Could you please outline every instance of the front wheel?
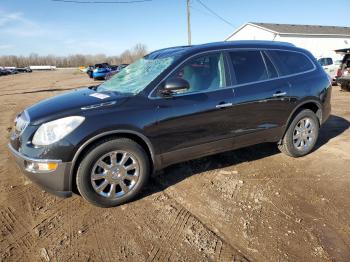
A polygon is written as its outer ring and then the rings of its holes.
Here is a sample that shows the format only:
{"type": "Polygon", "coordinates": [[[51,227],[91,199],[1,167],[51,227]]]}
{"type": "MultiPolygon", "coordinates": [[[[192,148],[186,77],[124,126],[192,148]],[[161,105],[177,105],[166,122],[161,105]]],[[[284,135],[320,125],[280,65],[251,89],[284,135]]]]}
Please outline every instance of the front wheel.
{"type": "Polygon", "coordinates": [[[97,144],[86,153],[78,168],[76,180],[77,186],[80,193],[84,199],[97,206],[104,207],[110,207],[119,205],[127,202],[133,199],[141,190],[147,181],[149,176],[150,169],[148,156],[142,147],[132,140],[124,138],[107,139],[97,144]]]}
{"type": "Polygon", "coordinates": [[[284,153],[290,156],[295,157],[300,157],[305,155],[312,151],[316,143],[318,137],[319,131],[319,122],[317,117],[314,112],[308,109],[305,109],[298,113],[293,120],[289,126],[281,142],[278,146],[279,150],[284,153]]]}

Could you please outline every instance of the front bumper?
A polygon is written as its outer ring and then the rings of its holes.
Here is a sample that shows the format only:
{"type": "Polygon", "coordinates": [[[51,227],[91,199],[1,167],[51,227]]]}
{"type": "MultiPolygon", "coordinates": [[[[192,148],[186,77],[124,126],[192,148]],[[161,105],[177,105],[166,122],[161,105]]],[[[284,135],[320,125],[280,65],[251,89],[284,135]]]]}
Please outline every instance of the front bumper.
{"type": "Polygon", "coordinates": [[[63,162],[59,160],[36,159],[28,157],[14,149],[11,144],[8,144],[8,148],[14,157],[17,164],[20,168],[23,173],[31,180],[40,186],[46,191],[57,196],[62,197],[69,197],[72,195],[71,176],[71,162],[63,162]],[[30,171],[27,168],[28,163],[45,163],[47,162],[53,162],[57,163],[57,168],[53,171],[42,172],[30,171]]]}

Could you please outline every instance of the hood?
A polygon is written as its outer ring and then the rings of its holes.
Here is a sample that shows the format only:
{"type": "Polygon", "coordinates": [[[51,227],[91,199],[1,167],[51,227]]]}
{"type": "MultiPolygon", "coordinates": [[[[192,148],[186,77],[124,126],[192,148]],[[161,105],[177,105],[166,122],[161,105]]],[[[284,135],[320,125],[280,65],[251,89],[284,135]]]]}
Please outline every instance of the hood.
{"type": "Polygon", "coordinates": [[[50,121],[62,117],[74,115],[84,115],[87,111],[103,107],[104,106],[109,106],[119,104],[126,99],[126,98],[116,94],[112,92],[98,92],[92,89],[88,88],[81,88],[56,96],[43,100],[33,105],[26,109],[27,113],[28,113],[30,118],[30,122],[35,125],[40,123],[50,121]]]}

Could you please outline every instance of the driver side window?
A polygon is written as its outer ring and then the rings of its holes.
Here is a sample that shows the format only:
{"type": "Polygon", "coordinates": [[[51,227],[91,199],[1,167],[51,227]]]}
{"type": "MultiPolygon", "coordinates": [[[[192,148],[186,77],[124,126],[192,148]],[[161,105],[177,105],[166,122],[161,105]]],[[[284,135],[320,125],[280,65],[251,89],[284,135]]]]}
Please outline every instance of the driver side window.
{"type": "Polygon", "coordinates": [[[216,53],[214,54],[210,54],[194,58],[190,60],[172,74],[168,79],[175,78],[180,78],[187,81],[189,84],[189,89],[176,93],[179,94],[190,93],[206,91],[218,89],[226,86],[225,70],[224,63],[224,57],[222,53],[216,53]]]}

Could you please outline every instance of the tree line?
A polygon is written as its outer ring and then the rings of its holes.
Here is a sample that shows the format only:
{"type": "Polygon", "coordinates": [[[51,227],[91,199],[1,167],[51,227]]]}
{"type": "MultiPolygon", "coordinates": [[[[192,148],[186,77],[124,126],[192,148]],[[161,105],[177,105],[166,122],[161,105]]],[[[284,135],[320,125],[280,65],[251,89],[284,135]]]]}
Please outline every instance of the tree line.
{"type": "Polygon", "coordinates": [[[75,67],[93,65],[99,63],[108,63],[113,65],[124,64],[129,64],[147,54],[147,49],[145,45],[141,44],[137,44],[137,45],[130,49],[125,50],[124,52],[119,55],[115,56],[107,56],[103,54],[90,55],[74,54],[76,55],[62,56],[48,55],[44,56],[33,53],[27,56],[6,55],[0,56],[0,66],[19,67],[23,67],[35,65],[49,65],[59,67],[75,67]]]}

